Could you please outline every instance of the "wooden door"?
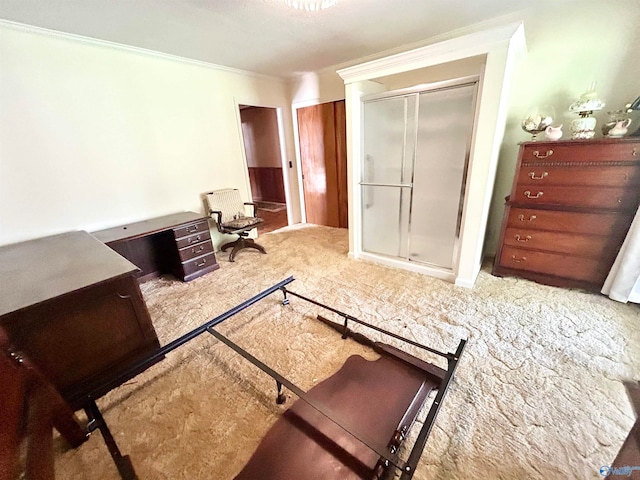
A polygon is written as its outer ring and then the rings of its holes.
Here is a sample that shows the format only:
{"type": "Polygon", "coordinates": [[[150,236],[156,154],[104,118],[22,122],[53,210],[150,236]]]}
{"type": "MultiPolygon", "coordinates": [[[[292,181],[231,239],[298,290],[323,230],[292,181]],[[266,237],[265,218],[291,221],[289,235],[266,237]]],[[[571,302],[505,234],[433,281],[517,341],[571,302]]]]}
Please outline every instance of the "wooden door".
{"type": "Polygon", "coordinates": [[[307,223],[337,227],[347,227],[346,137],[346,126],[344,101],[321,104],[303,108],[297,110],[304,193],[307,223]]]}

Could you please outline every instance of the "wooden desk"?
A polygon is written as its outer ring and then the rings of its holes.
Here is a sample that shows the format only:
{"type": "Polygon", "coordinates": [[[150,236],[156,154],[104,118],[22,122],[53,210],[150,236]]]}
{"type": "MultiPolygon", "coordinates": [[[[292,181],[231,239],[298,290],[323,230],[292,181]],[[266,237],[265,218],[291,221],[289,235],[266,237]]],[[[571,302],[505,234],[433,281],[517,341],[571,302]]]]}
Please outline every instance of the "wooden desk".
{"type": "Polygon", "coordinates": [[[208,217],[192,212],[183,212],[107,229],[91,233],[98,239],[129,260],[140,268],[139,280],[144,281],[168,272],[183,281],[189,281],[219,268],[213,249],[208,223],[208,217]]]}
{"type": "MultiPolygon", "coordinates": [[[[28,355],[74,409],[82,408],[86,403],[86,396],[93,391],[95,399],[109,390],[100,387],[115,378],[158,349],[159,343],[136,279],[137,267],[86,232],[78,231],[0,247],[0,323],[5,329],[13,345],[28,355]]],[[[141,372],[136,371],[123,378],[121,383],[141,372]]]]}

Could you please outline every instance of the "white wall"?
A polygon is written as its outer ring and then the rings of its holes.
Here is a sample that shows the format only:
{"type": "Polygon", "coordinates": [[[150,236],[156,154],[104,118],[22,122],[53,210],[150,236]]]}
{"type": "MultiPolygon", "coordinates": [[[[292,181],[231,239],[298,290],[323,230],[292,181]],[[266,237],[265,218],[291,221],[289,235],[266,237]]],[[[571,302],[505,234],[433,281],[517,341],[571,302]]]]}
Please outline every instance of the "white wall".
{"type": "Polygon", "coordinates": [[[76,229],[93,230],[183,210],[204,211],[200,194],[212,189],[230,186],[239,188],[248,200],[249,189],[239,124],[238,103],[279,107],[283,116],[287,155],[293,155],[290,102],[287,84],[283,81],[98,43],[40,31],[0,25],[0,245],[76,229]]]}
{"type": "MultiPolygon", "coordinates": [[[[568,106],[587,90],[591,81],[597,81],[597,89],[607,108],[595,115],[598,119],[597,136],[602,136],[600,127],[606,117],[606,111],[619,109],[640,95],[640,55],[637,48],[640,43],[640,3],[636,0],[617,0],[611,2],[589,1],[581,2],[572,7],[557,2],[554,8],[540,9],[528,13],[524,19],[529,53],[516,73],[510,96],[508,121],[500,156],[500,161],[490,216],[485,250],[489,253],[495,253],[499,236],[504,208],[504,197],[510,193],[517,159],[518,142],[530,140],[530,136],[521,129],[520,124],[527,108],[542,103],[555,105],[558,123],[564,123],[564,139],[570,138],[570,121],[577,116],[568,112],[568,106]]],[[[636,119],[633,125],[638,126],[640,120],[636,119]]]]}
{"type": "MultiPolygon", "coordinates": [[[[608,110],[621,108],[640,95],[640,55],[637,47],[640,42],[640,3],[636,0],[617,0],[610,2],[595,0],[585,0],[574,4],[532,2],[529,9],[469,28],[424,41],[420,45],[426,45],[490,27],[520,20],[524,21],[528,53],[515,72],[510,93],[506,130],[500,153],[499,164],[487,231],[486,252],[492,254],[496,249],[504,208],[504,197],[509,194],[517,160],[518,143],[530,138],[519,126],[527,107],[542,103],[555,105],[559,122],[565,124],[563,140],[569,138],[569,122],[575,117],[567,111],[569,105],[587,89],[591,81],[597,81],[599,94],[606,102],[606,109],[596,115],[599,123],[597,131],[608,110]]],[[[318,76],[307,75],[307,88],[297,88],[299,102],[313,96],[312,92],[335,94],[336,84],[339,76],[326,69],[318,76]]],[[[332,70],[361,63],[360,59],[336,67],[332,70]]],[[[640,125],[640,115],[636,114],[631,130],[640,125]]],[[[421,46],[415,43],[409,47],[394,49],[393,53],[421,46]]],[[[438,71],[435,79],[443,79],[443,72],[438,71]]],[[[451,76],[459,75],[458,69],[452,69],[451,76]]],[[[418,72],[422,79],[426,72],[418,72]]],[[[408,86],[403,78],[401,86],[408,86]]],[[[297,85],[306,85],[300,79],[297,85]]],[[[386,52],[381,52],[377,57],[384,56],[386,52]]]]}
{"type": "Polygon", "coordinates": [[[337,74],[334,67],[317,72],[308,72],[292,78],[289,85],[291,93],[291,102],[294,106],[298,105],[305,106],[330,102],[345,99],[345,93],[344,82],[337,74]]]}

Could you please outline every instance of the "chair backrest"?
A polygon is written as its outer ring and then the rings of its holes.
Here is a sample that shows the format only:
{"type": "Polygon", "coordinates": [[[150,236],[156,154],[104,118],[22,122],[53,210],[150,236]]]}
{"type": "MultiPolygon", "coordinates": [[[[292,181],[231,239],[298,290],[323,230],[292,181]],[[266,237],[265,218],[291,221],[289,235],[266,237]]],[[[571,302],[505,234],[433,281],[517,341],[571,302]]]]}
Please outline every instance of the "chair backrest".
{"type": "Polygon", "coordinates": [[[221,222],[225,223],[234,220],[234,219],[246,217],[244,203],[241,198],[239,190],[228,188],[214,191],[206,194],[206,200],[210,211],[221,211],[222,215],[221,222]]]}

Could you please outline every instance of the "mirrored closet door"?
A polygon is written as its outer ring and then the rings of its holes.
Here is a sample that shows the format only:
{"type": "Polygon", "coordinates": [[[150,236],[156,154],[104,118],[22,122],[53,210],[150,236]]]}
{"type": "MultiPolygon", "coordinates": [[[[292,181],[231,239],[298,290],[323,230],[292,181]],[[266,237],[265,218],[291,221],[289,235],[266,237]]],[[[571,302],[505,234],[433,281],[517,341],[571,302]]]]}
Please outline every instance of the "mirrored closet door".
{"type": "Polygon", "coordinates": [[[474,120],[477,78],[436,84],[429,88],[388,92],[363,98],[363,153],[361,169],[362,227],[362,251],[413,261],[449,270],[455,268],[464,195],[465,179],[474,120]]]}

